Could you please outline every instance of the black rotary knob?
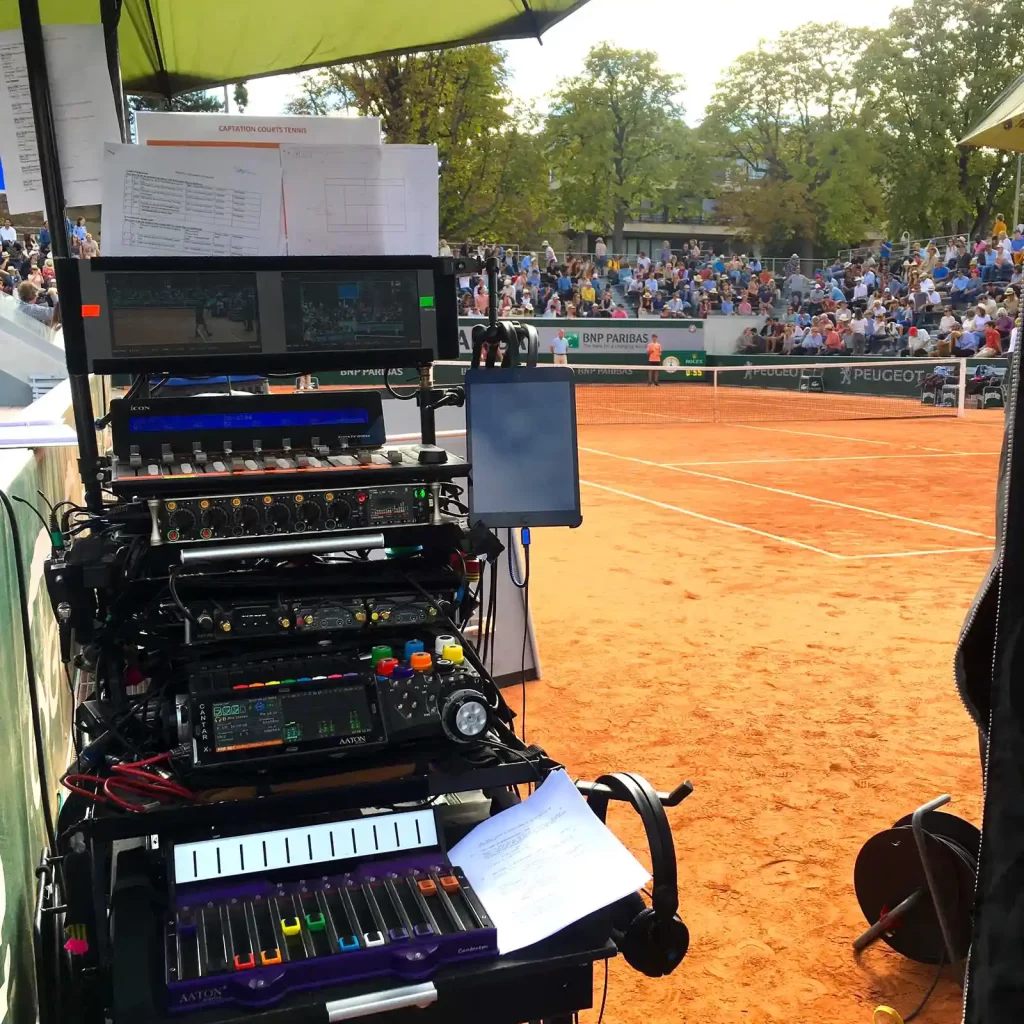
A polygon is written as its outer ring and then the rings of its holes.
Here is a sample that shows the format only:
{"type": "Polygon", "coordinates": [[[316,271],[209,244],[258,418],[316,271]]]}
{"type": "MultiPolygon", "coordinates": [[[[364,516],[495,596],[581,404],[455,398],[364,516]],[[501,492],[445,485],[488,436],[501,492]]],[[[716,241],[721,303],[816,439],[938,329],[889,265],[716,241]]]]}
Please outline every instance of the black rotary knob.
{"type": "Polygon", "coordinates": [[[251,531],[258,529],[260,518],[258,509],[251,505],[243,505],[236,509],[234,515],[236,525],[241,527],[245,530],[251,531]]]}
{"type": "Polygon", "coordinates": [[[194,513],[187,509],[182,508],[174,511],[171,516],[169,522],[171,529],[176,531],[180,534],[184,534],[190,532],[194,527],[196,522],[194,513]]]}
{"type": "Polygon", "coordinates": [[[328,510],[330,518],[334,519],[339,524],[346,522],[351,514],[351,507],[347,501],[343,499],[337,499],[330,505],[328,510]]]}
{"type": "Polygon", "coordinates": [[[228,523],[228,513],[222,508],[218,506],[214,506],[204,511],[202,516],[202,520],[204,527],[208,528],[214,532],[218,532],[224,529],[228,523]]]}
{"type": "Polygon", "coordinates": [[[287,524],[291,516],[290,510],[286,505],[279,503],[275,503],[268,506],[267,511],[268,520],[273,526],[281,527],[287,524]]]}
{"type": "Polygon", "coordinates": [[[318,524],[322,517],[323,511],[319,504],[315,502],[307,500],[306,502],[296,506],[296,514],[299,519],[310,526],[318,524]]]}

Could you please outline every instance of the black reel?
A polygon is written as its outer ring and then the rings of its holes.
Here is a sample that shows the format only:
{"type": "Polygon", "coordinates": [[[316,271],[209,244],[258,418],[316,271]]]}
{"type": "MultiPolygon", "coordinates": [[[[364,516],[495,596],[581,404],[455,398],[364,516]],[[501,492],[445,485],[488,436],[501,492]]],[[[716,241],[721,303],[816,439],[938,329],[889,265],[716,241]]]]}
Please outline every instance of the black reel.
{"type": "MultiPolygon", "coordinates": [[[[871,837],[860,850],[854,867],[854,888],[861,910],[872,927],[889,915],[888,927],[875,936],[868,932],[854,945],[858,950],[880,937],[894,950],[917,962],[936,965],[949,960],[925,869],[911,825],[912,815],[905,815],[890,828],[871,837]]],[[[981,834],[976,827],[958,816],[931,810],[923,815],[924,843],[934,886],[934,898],[940,900],[949,928],[956,960],[966,957],[971,941],[972,917],[981,834]]]]}

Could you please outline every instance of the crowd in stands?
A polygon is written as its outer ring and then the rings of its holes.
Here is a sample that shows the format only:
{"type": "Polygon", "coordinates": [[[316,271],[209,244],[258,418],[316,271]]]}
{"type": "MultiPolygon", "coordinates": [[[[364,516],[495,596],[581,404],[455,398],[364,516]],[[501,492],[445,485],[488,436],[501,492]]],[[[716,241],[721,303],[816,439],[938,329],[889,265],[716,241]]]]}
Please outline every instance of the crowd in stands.
{"type": "MultiPolygon", "coordinates": [[[[764,316],[762,327],[745,329],[736,350],[748,354],[998,356],[1014,348],[1024,265],[1024,224],[1010,233],[1000,216],[991,237],[970,243],[966,237],[949,241],[942,252],[934,242],[895,257],[892,243],[884,242],[876,252],[804,273],[801,258],[794,253],[778,275],[755,256],[717,254],[703,250],[695,239],[677,251],[666,241],[657,253],[623,257],[610,254],[602,238],[597,240],[594,253],[559,257],[546,240],[539,251],[519,254],[499,246],[462,244],[460,255],[498,258],[500,265],[498,308],[500,316],[646,318],[705,318],[713,316],[764,316]]],[[[485,274],[471,274],[460,278],[462,316],[486,316],[489,299],[485,274]]],[[[451,248],[442,240],[441,254],[451,254],[451,248]]]]}
{"type": "MultiPolygon", "coordinates": [[[[14,297],[19,302],[18,311],[51,327],[60,326],[60,311],[53,260],[51,254],[52,241],[48,223],[44,220],[40,233],[23,232],[21,238],[9,219],[0,226],[0,292],[14,297]]],[[[66,225],[72,257],[87,259],[99,256],[99,247],[88,230],[84,218],[79,218],[74,225],[68,218],[66,225]]]]}

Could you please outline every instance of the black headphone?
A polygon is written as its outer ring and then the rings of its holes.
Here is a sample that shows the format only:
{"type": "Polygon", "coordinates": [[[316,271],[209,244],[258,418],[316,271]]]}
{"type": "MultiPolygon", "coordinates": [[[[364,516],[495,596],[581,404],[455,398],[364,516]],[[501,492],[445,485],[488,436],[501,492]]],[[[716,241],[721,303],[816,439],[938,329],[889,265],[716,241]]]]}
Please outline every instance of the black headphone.
{"type": "Polygon", "coordinates": [[[642,777],[633,773],[614,773],[599,777],[595,782],[608,788],[615,797],[631,804],[642,820],[652,858],[652,906],[647,908],[638,892],[623,902],[624,916],[612,924],[612,937],[629,966],[650,977],[660,977],[671,973],[686,955],[689,943],[689,931],[678,915],[677,873],[672,836],[664,808],[653,787],[642,777]]]}

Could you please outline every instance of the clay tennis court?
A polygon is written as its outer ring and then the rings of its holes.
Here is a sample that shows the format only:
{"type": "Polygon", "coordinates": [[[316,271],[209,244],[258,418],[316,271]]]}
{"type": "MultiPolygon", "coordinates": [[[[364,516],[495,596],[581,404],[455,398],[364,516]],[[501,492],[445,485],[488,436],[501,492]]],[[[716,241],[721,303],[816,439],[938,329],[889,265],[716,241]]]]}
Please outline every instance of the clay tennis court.
{"type": "MultiPolygon", "coordinates": [[[[692,934],[689,956],[671,977],[653,982],[613,962],[605,1020],[619,1024],[683,1021],[705,1024],[867,1024],[879,1002],[909,1013],[929,985],[935,968],[907,961],[880,942],[855,961],[849,943],[865,927],[851,885],[854,858],[867,837],[944,790],[954,795],[950,810],[979,824],[981,783],[976,732],[956,693],[951,667],[956,636],[991,553],[1002,411],[990,410],[956,418],[579,427],[584,524],[580,530],[535,530],[531,599],[545,678],[528,686],[527,734],[584,778],[612,770],[637,770],[663,789],[692,778],[695,794],[670,813],[678,855],[680,911],[692,934]]],[[[949,971],[919,1019],[931,1022],[959,1021],[961,990],[949,971]]],[[[620,805],[609,822],[634,850],[645,848],[637,821],[620,805]]],[[[594,1009],[583,1020],[596,1022],[603,975],[598,970],[594,1009]]]]}

